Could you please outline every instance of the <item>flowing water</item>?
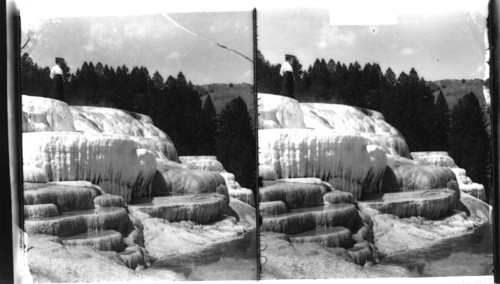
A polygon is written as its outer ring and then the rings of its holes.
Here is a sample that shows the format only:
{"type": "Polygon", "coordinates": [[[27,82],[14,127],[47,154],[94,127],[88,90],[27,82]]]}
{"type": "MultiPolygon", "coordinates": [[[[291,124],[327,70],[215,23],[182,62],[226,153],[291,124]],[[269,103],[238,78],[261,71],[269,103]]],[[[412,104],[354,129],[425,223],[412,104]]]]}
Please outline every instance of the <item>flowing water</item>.
{"type": "Polygon", "coordinates": [[[493,275],[493,245],[492,226],[488,224],[477,228],[473,233],[458,237],[444,240],[439,243],[428,248],[409,251],[395,254],[388,256],[379,263],[377,269],[388,269],[395,266],[404,268],[404,272],[406,276],[415,277],[454,276],[470,276],[493,275]]]}
{"type": "Polygon", "coordinates": [[[150,269],[166,269],[171,270],[179,274],[180,278],[187,280],[257,280],[257,274],[256,230],[252,230],[244,234],[242,238],[228,242],[213,245],[200,252],[184,255],[160,259],[155,262],[150,269]]]}

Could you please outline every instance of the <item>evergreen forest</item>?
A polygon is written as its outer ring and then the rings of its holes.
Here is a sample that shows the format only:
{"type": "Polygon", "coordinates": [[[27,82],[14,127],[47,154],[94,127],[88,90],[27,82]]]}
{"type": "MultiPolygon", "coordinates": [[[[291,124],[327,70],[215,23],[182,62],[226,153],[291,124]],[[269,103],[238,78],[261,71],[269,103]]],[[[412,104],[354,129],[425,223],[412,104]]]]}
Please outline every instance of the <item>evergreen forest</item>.
{"type": "MultiPolygon", "coordinates": [[[[244,100],[237,96],[217,115],[212,99],[209,94],[203,101],[197,88],[180,71],[176,77],[168,76],[165,80],[159,72],[150,73],[146,67],[128,67],[124,65],[115,68],[101,63],[86,62],[73,73],[67,65],[62,66],[65,78],[65,101],[70,105],[81,105],[116,108],[135,113],[145,114],[151,117],[155,125],[166,133],[173,141],[179,155],[216,155],[226,170],[234,174],[236,179],[242,186],[253,190],[256,197],[256,145],[254,124],[244,100]]],[[[47,97],[51,97],[50,67],[39,67],[28,54],[24,53],[21,58],[21,93],[25,95],[47,97]]]]}

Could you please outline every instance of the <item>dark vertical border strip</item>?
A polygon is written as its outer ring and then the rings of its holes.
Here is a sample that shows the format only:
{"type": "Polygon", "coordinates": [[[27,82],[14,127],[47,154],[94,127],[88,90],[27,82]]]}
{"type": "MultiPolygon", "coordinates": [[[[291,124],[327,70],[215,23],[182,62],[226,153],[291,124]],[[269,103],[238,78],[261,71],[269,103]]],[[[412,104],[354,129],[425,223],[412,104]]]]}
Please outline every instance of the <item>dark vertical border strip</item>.
{"type": "Polygon", "coordinates": [[[256,220],[256,241],[257,259],[256,257],[257,265],[257,275],[256,279],[259,280],[261,279],[261,272],[260,249],[260,231],[259,196],[259,184],[258,180],[259,172],[259,160],[258,125],[258,111],[257,80],[257,11],[255,7],[252,12],[253,30],[253,65],[254,79],[253,77],[254,85],[254,136],[256,140],[256,150],[255,148],[256,154],[255,165],[256,169],[255,174],[255,195],[254,197],[256,214],[255,212],[256,220]]]}
{"type": "MultiPolygon", "coordinates": [[[[12,21],[13,27],[12,31],[14,40],[11,58],[11,75],[14,77],[8,81],[14,84],[9,88],[9,139],[10,165],[12,189],[11,190],[12,199],[11,200],[12,204],[13,224],[24,232],[24,210],[22,210],[24,201],[23,192],[22,133],[22,100],[20,75],[21,57],[21,19],[19,10],[12,1],[13,5],[12,21]]],[[[18,249],[22,248],[21,253],[24,253],[24,240],[21,238],[18,249]]],[[[24,237],[21,233],[20,238],[24,237]]]]}
{"type": "Polygon", "coordinates": [[[498,188],[499,183],[498,179],[499,175],[499,153],[498,149],[499,133],[498,129],[499,123],[498,119],[499,117],[499,101],[498,96],[500,87],[498,78],[499,58],[500,60],[498,37],[498,19],[499,9],[497,1],[493,0],[489,2],[488,28],[488,32],[490,52],[490,93],[492,113],[492,154],[492,173],[494,193],[493,212],[493,237],[494,241],[493,248],[494,280],[495,283],[500,283],[500,258],[499,251],[500,247],[499,240],[499,209],[500,201],[499,186],[498,188]]]}
{"type": "Polygon", "coordinates": [[[9,150],[9,124],[8,108],[9,102],[9,95],[12,96],[9,92],[11,81],[7,81],[12,78],[12,74],[8,74],[8,53],[7,46],[11,46],[15,40],[12,33],[14,28],[9,24],[13,18],[14,9],[10,8],[7,11],[7,5],[5,0],[0,3],[0,14],[4,25],[0,32],[0,38],[5,39],[1,41],[0,48],[0,60],[4,71],[0,77],[0,86],[2,86],[0,93],[1,100],[0,105],[0,178],[2,182],[2,196],[0,199],[0,221],[4,229],[0,235],[0,283],[14,283],[14,262],[13,227],[12,210],[10,169],[9,150]]]}

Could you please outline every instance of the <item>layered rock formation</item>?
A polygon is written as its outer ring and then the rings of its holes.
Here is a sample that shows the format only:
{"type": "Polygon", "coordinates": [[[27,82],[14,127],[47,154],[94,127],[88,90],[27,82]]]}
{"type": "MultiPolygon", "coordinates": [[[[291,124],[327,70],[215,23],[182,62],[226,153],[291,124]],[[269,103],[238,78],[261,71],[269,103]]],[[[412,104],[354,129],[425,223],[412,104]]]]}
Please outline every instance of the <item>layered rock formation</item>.
{"type": "Polygon", "coordinates": [[[255,206],[254,196],[252,190],[242,187],[235,179],[234,175],[226,171],[221,163],[217,159],[215,156],[181,156],[180,159],[184,165],[188,165],[192,169],[209,170],[220,174],[223,178],[229,194],[230,196],[240,200],[252,206],[255,206]]]}
{"type": "Polygon", "coordinates": [[[370,262],[374,263],[379,259],[378,250],[372,245],[373,237],[371,222],[364,217],[352,203],[353,199],[352,194],[345,192],[341,193],[322,182],[312,179],[287,179],[269,183],[259,189],[260,201],[260,211],[263,218],[260,229],[264,236],[276,236],[269,232],[284,233],[289,241],[299,246],[309,243],[318,243],[328,247],[336,248],[345,255],[348,261],[361,265],[370,262]]]}
{"type": "MultiPolygon", "coordinates": [[[[299,250],[316,242],[326,247],[333,247],[344,256],[347,261],[369,266],[377,263],[384,254],[415,247],[411,243],[427,245],[441,239],[465,232],[484,222],[488,222],[484,216],[488,215],[488,207],[477,205],[478,200],[465,194],[467,182],[450,157],[441,153],[412,154],[398,130],[385,122],[383,116],[379,112],[342,105],[311,103],[299,103],[293,99],[267,94],[259,94],[259,175],[263,180],[263,185],[260,189],[260,212],[263,217],[262,230],[276,233],[265,233],[264,243],[269,238],[279,238],[290,243],[291,249],[299,250]],[[401,236],[400,240],[391,246],[391,241],[401,236]]],[[[268,266],[282,267],[279,263],[271,262],[280,258],[267,252],[268,266]]]]}
{"type": "Polygon", "coordinates": [[[458,182],[459,188],[462,192],[469,194],[481,200],[485,201],[486,199],[485,189],[483,185],[473,182],[470,178],[466,176],[466,171],[456,165],[453,159],[449,156],[447,152],[411,152],[413,159],[424,165],[432,165],[449,168],[455,175],[458,182]]]}
{"type": "Polygon", "coordinates": [[[71,181],[86,180],[100,186],[108,193],[122,196],[125,200],[130,201],[132,195],[146,195],[150,193],[149,185],[154,175],[156,168],[155,156],[151,151],[139,148],[139,145],[127,137],[107,134],[95,135],[88,135],[76,132],[36,132],[36,133],[23,133],[23,146],[24,178],[25,182],[71,181]]]}
{"type": "Polygon", "coordinates": [[[409,156],[409,151],[403,138],[396,129],[386,123],[380,113],[339,105],[299,103],[293,99],[267,94],[259,94],[259,104],[263,109],[259,109],[259,164],[259,174],[263,179],[317,177],[326,181],[331,180],[344,190],[352,193],[356,198],[360,198],[363,193],[373,193],[380,192],[382,188],[382,178],[387,166],[386,153],[404,156],[409,156]]]}
{"type": "Polygon", "coordinates": [[[72,182],[25,183],[24,188],[25,219],[24,230],[30,237],[37,239],[41,236],[48,235],[52,236],[41,246],[46,246],[48,242],[58,243],[67,246],[87,246],[103,252],[112,251],[116,253],[115,257],[124,265],[133,269],[140,265],[144,266],[151,261],[143,247],[144,242],[141,229],[134,225],[130,220],[122,198],[114,195],[101,195],[104,191],[100,188],[88,182],[72,182]],[[101,204],[99,197],[122,201],[109,204],[114,206],[97,206],[96,202],[101,204]]]}
{"type": "MultiPolygon", "coordinates": [[[[178,230],[163,229],[149,237],[153,225],[166,224],[170,229],[187,223],[191,227],[201,226],[209,231],[205,234],[214,242],[224,242],[238,237],[246,231],[255,227],[255,210],[251,207],[245,209],[229,196],[226,180],[220,173],[230,175],[214,157],[181,163],[174,145],[166,134],[153,125],[149,117],[116,109],[92,107],[70,107],[66,104],[52,99],[23,96],[23,144],[25,232],[34,240],[34,258],[42,259],[41,252],[47,253],[46,247],[61,246],[77,253],[86,253],[80,247],[90,247],[94,251],[89,254],[99,262],[99,255],[128,268],[141,270],[148,267],[155,258],[150,256],[148,249],[153,249],[156,255],[161,255],[154,247],[154,241],[164,238],[163,234],[176,234],[178,230]],[[247,211],[254,212],[253,218],[247,211]]],[[[34,278],[56,280],[60,274],[48,268],[34,278]]],[[[209,244],[200,244],[194,236],[184,243],[194,242],[194,252],[209,244]]],[[[67,256],[53,254],[48,258],[60,260],[67,256]]],[[[190,236],[201,234],[200,230],[190,230],[190,236]]],[[[230,189],[239,187],[233,178],[230,189]]],[[[30,262],[30,267],[39,267],[38,263],[30,262]]],[[[130,279],[142,279],[133,273],[130,279]]],[[[166,271],[165,276],[172,279],[172,274],[166,271]]],[[[91,278],[79,276],[82,280],[91,278]]]]}

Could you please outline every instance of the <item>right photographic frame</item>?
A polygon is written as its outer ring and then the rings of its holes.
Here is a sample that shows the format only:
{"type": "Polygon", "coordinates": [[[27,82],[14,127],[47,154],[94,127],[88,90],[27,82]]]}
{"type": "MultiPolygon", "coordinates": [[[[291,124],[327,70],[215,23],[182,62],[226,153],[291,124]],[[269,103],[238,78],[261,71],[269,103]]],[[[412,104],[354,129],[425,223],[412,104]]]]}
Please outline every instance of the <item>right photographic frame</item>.
{"type": "Polygon", "coordinates": [[[482,280],[492,280],[494,264],[493,211],[496,195],[493,179],[492,111],[490,93],[488,24],[488,1],[451,5],[441,1],[389,6],[390,1],[364,2],[364,6],[349,4],[310,8],[258,8],[258,47],[256,51],[256,74],[258,97],[259,190],[261,279],[326,279],[335,278],[483,276],[482,280]]]}

